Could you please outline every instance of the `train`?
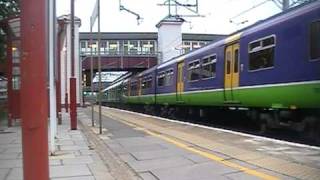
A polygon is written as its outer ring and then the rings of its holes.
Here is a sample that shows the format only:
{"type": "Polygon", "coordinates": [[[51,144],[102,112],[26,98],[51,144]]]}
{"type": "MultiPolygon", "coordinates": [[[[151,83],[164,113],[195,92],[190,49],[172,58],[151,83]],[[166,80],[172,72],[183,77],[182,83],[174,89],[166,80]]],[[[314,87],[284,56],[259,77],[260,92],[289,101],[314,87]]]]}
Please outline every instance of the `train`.
{"type": "Polygon", "coordinates": [[[302,6],[297,7],[264,20],[238,31],[219,41],[211,43],[203,47],[172,59],[137,74],[121,78],[103,91],[106,97],[104,103],[111,106],[120,107],[140,107],[145,112],[158,113],[165,113],[170,117],[178,113],[182,114],[214,117],[217,110],[242,111],[263,130],[267,128],[276,128],[283,125],[304,133],[311,137],[320,137],[320,122],[319,118],[320,98],[320,2],[316,1],[302,6]]]}

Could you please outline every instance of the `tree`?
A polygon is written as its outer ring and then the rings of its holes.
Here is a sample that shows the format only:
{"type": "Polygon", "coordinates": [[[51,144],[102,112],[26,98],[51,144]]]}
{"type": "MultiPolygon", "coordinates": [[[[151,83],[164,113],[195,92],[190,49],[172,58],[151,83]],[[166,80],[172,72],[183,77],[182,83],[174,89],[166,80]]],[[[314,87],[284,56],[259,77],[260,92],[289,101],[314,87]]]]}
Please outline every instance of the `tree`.
{"type": "MultiPolygon", "coordinates": [[[[1,21],[7,18],[14,17],[18,16],[20,14],[19,1],[20,0],[0,0],[0,21],[1,21]]],[[[3,33],[1,33],[1,28],[0,31],[0,63],[3,63],[5,60],[5,43],[5,38],[3,33]]]]}

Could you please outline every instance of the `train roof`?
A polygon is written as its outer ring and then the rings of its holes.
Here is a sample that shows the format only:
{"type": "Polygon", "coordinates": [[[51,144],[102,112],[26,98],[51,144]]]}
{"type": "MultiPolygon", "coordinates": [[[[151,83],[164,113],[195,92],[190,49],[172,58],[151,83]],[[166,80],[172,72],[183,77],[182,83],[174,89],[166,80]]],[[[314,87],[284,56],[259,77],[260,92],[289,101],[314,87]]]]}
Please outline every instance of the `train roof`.
{"type": "Polygon", "coordinates": [[[296,17],[307,12],[313,11],[319,9],[320,9],[320,1],[315,0],[292,8],[288,10],[270,17],[264,20],[262,20],[256,23],[235,32],[230,34],[229,36],[221,40],[214,42],[210,43],[199,49],[194,50],[185,54],[175,57],[163,63],[157,65],[138,74],[139,77],[149,73],[156,69],[161,69],[170,65],[174,64],[183,60],[194,56],[200,53],[203,53],[213,48],[217,47],[222,46],[227,43],[230,38],[231,37],[239,35],[239,37],[243,37],[249,34],[254,33],[261,30],[282,22],[296,17]]]}
{"type": "Polygon", "coordinates": [[[320,9],[320,1],[315,0],[308,3],[299,5],[288,10],[277,14],[266,19],[258,22],[242,29],[230,34],[229,36],[224,39],[214,42],[210,43],[203,47],[199,49],[194,50],[186,54],[181,55],[173,58],[172,59],[165,62],[156,66],[157,70],[180,61],[186,58],[191,57],[199,53],[202,53],[212,48],[221,46],[225,44],[228,39],[228,37],[231,37],[235,35],[240,35],[240,37],[242,37],[255,32],[271,26],[275,24],[280,23],[286,20],[294,18],[298,16],[307,12],[313,11],[317,9],[320,9]]]}
{"type": "Polygon", "coordinates": [[[162,68],[170,65],[181,61],[187,58],[197,55],[197,54],[205,52],[215,47],[217,47],[221,46],[225,44],[225,39],[223,39],[212,43],[210,43],[203,47],[192,51],[186,54],[181,55],[173,58],[173,59],[167,61],[161,64],[157,65],[157,69],[161,69],[162,68]]]}
{"type": "Polygon", "coordinates": [[[115,87],[116,87],[121,84],[124,80],[120,80],[122,81],[119,81],[106,88],[103,90],[101,91],[103,92],[107,91],[115,87]]]}
{"type": "Polygon", "coordinates": [[[130,72],[127,73],[121,76],[117,79],[108,87],[101,91],[103,92],[108,91],[106,90],[112,89],[112,88],[117,86],[121,84],[123,82],[129,78],[127,77],[129,77],[133,74],[130,72]]]}
{"type": "Polygon", "coordinates": [[[241,33],[241,37],[243,37],[247,35],[275,25],[294,18],[303,14],[317,10],[320,10],[320,1],[311,1],[311,2],[294,7],[286,11],[279,13],[264,20],[262,20],[256,23],[242,29],[231,34],[230,36],[240,33],[241,33]]]}

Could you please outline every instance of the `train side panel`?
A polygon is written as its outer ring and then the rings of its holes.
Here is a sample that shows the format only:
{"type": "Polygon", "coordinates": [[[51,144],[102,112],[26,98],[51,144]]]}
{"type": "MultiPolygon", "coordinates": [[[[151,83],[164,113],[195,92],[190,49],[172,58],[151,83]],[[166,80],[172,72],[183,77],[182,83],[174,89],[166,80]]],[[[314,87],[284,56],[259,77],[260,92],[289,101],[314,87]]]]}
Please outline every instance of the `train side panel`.
{"type": "MultiPolygon", "coordinates": [[[[264,25],[268,27],[258,26],[245,33],[240,41],[241,54],[240,55],[241,70],[240,77],[240,87],[234,91],[237,99],[241,102],[241,106],[254,107],[292,108],[320,108],[320,57],[313,59],[310,58],[310,43],[311,45],[310,33],[311,23],[318,22],[320,26],[320,6],[318,2],[316,9],[315,6],[305,9],[301,15],[293,14],[288,13],[286,18],[291,18],[286,21],[278,17],[278,21],[264,25]],[[252,44],[260,42],[267,41],[272,36],[274,40],[274,47],[265,49],[269,51],[272,64],[265,68],[254,67],[255,65],[250,60],[251,56],[259,52],[250,53],[252,44]]],[[[320,28],[316,32],[320,34],[320,28]]],[[[261,50],[261,55],[265,50],[261,50]]],[[[260,61],[259,57],[255,58],[260,61]]]]}

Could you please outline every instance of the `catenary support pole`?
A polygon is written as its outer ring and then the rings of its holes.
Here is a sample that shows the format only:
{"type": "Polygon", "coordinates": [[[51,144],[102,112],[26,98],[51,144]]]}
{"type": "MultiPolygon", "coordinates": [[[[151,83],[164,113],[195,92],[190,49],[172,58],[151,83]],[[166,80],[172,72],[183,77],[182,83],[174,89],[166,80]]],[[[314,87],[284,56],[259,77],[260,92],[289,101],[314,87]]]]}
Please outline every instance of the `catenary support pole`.
{"type": "Polygon", "coordinates": [[[57,123],[56,112],[56,101],[55,72],[54,73],[55,69],[54,67],[55,63],[55,40],[54,42],[55,34],[54,36],[55,30],[55,25],[54,8],[55,0],[48,0],[49,4],[49,12],[48,25],[49,46],[48,50],[49,60],[49,91],[50,97],[49,101],[50,105],[50,114],[50,151],[52,155],[55,153],[55,139],[57,131],[56,127],[57,123]]]}
{"type": "Polygon", "coordinates": [[[102,126],[101,103],[102,90],[101,73],[101,51],[100,53],[101,40],[100,23],[100,0],[98,0],[98,62],[99,78],[99,87],[98,94],[99,110],[99,133],[102,134],[102,126]]]}
{"type": "Polygon", "coordinates": [[[93,40],[92,29],[92,18],[90,18],[90,52],[91,56],[90,63],[90,77],[91,93],[90,97],[91,107],[91,114],[92,126],[93,128],[95,123],[94,118],[94,105],[95,101],[93,97],[94,97],[93,94],[93,55],[92,46],[93,42],[92,38],[93,40]]]}
{"type": "Polygon", "coordinates": [[[71,40],[70,45],[71,43],[71,51],[70,49],[71,57],[71,68],[70,87],[70,114],[71,126],[71,130],[77,130],[77,113],[76,90],[76,86],[75,67],[75,63],[74,44],[74,39],[75,35],[74,30],[74,0],[71,0],[71,35],[70,33],[71,40]]]}
{"type": "Polygon", "coordinates": [[[48,36],[47,27],[47,12],[48,8],[47,4],[48,0],[20,0],[21,14],[21,41],[22,45],[21,76],[21,108],[22,130],[23,171],[23,180],[49,180],[48,140],[48,102],[47,79],[47,74],[48,70],[47,65],[48,36]]]}

